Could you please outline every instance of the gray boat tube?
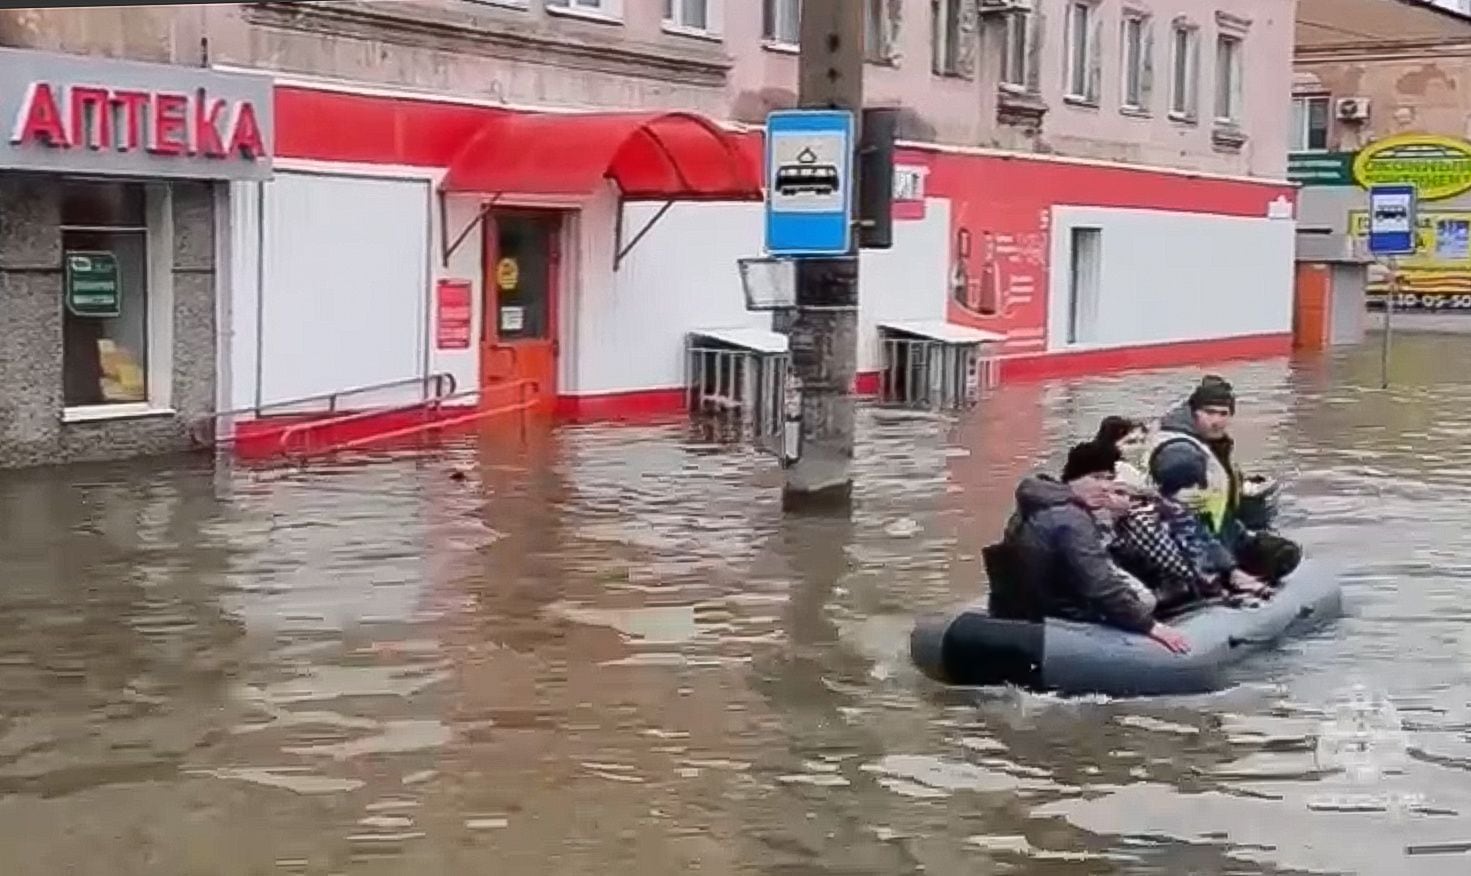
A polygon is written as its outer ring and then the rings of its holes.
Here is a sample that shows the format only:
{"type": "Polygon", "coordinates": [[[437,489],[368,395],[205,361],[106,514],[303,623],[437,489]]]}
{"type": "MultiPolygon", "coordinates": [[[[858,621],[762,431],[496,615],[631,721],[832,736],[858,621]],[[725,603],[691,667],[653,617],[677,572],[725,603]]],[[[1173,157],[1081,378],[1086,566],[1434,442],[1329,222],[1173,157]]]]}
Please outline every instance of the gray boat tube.
{"type": "Polygon", "coordinates": [[[1342,588],[1337,574],[1323,564],[1305,560],[1268,600],[1258,605],[1235,607],[1216,602],[1202,604],[1167,621],[1190,642],[1189,654],[1175,654],[1147,636],[1105,626],[1050,618],[1040,623],[989,618],[983,606],[968,606],[949,614],[923,617],[917,620],[910,639],[911,658],[924,675],[943,684],[962,686],[1011,686],[1070,695],[1148,696],[1195,694],[1220,690],[1228,685],[1227,671],[1252,654],[1342,615],[1342,588]]]}

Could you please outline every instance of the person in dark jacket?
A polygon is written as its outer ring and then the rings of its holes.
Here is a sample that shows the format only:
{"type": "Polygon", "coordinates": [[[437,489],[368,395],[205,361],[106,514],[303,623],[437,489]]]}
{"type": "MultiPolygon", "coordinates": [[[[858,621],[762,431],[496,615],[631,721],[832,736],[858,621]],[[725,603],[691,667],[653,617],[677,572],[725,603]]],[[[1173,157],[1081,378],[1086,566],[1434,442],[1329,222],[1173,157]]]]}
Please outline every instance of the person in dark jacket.
{"type": "Polygon", "coordinates": [[[1017,507],[1001,544],[1009,550],[1013,580],[993,581],[992,607],[1031,603],[1038,605],[1043,615],[1100,623],[1149,636],[1176,653],[1188,652],[1188,642],[1174,629],[1153,619],[1152,600],[1143,599],[1107,554],[1104,532],[1095,516],[1122,514],[1128,510],[1128,493],[1112,481],[1117,451],[1091,441],[1072,448],[1060,482],[1042,474],[1024,478],[1016,490],[1017,507]]]}
{"type": "Polygon", "coordinates": [[[1235,557],[1211,531],[1186,498],[1190,493],[1204,491],[1207,486],[1207,473],[1204,459],[1182,459],[1163,470],[1157,499],[1153,504],[1161,522],[1172,538],[1185,552],[1196,572],[1207,584],[1200,592],[1201,596],[1217,596],[1224,590],[1248,594],[1260,594],[1265,587],[1262,583],[1238,567],[1235,557]]]}
{"type": "Polygon", "coordinates": [[[1205,473],[1205,488],[1188,491],[1196,497],[1195,508],[1210,532],[1234,555],[1236,564],[1248,575],[1277,583],[1293,571],[1302,559],[1299,545],[1274,533],[1249,531],[1239,519],[1244,479],[1233,458],[1234,442],[1228,431],[1237,407],[1233,386],[1218,375],[1206,375],[1184,404],[1165,414],[1153,439],[1148,461],[1149,475],[1155,483],[1191,481],[1203,466],[1205,473]]]}

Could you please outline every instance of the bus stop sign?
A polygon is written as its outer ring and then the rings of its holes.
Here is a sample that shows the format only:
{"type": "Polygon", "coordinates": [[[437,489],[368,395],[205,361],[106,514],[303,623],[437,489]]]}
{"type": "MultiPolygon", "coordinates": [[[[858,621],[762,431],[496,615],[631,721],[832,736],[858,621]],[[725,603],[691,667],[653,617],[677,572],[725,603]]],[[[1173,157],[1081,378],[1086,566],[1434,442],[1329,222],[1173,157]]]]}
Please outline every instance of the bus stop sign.
{"type": "Polygon", "coordinates": [[[853,112],[838,110],[798,110],[775,111],[768,116],[766,129],[765,176],[766,187],[765,242],[767,253],[775,257],[816,257],[849,255],[853,245],[853,212],[854,206],[853,162],[855,125],[853,112]]]}
{"type": "Polygon", "coordinates": [[[1417,190],[1412,184],[1375,185],[1369,189],[1369,209],[1368,246],[1371,254],[1378,256],[1412,254],[1416,251],[1417,223],[1417,190]]]}

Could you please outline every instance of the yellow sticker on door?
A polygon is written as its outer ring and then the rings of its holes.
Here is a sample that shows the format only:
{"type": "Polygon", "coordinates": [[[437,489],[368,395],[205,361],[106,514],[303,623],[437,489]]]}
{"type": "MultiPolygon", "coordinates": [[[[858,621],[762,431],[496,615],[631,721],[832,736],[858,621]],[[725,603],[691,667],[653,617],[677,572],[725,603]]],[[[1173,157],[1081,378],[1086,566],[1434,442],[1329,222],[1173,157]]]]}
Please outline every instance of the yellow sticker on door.
{"type": "Polygon", "coordinates": [[[496,277],[499,288],[503,291],[510,291],[516,289],[519,283],[519,265],[515,259],[507,257],[499,260],[496,267],[496,277]]]}

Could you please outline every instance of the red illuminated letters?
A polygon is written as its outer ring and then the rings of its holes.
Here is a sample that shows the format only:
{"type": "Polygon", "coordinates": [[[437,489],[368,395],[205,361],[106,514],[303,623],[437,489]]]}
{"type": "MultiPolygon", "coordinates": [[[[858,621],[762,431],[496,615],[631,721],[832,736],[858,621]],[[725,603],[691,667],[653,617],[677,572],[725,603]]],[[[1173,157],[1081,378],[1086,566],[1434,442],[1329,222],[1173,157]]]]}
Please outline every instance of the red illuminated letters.
{"type": "Polygon", "coordinates": [[[39,142],[51,147],[68,148],[71,144],[53,90],[48,83],[33,83],[28,90],[18,115],[11,142],[15,144],[25,144],[31,142],[39,142]]]}
{"type": "Polygon", "coordinates": [[[248,100],[233,100],[210,96],[204,87],[191,94],[122,89],[78,85],[66,89],[63,100],[58,100],[57,87],[48,82],[36,82],[29,86],[13,124],[11,143],[21,147],[37,145],[62,150],[75,148],[123,153],[145,149],[149,154],[163,158],[198,156],[219,160],[232,159],[256,161],[267,157],[267,149],[255,106],[248,100]]]}

